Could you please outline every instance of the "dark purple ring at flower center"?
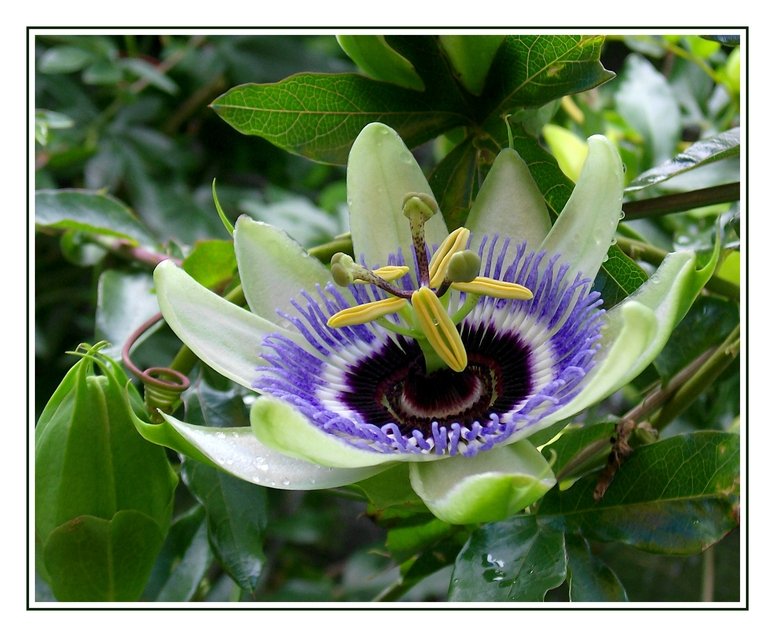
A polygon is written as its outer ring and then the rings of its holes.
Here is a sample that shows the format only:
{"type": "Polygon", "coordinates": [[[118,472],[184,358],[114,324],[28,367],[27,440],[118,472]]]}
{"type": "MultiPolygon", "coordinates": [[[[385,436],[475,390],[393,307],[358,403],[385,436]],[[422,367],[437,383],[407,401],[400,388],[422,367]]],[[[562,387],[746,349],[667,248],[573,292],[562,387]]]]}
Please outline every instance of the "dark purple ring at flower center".
{"type": "Polygon", "coordinates": [[[426,375],[423,355],[417,342],[401,338],[386,341],[380,351],[362,360],[347,372],[348,390],[338,393],[338,399],[359,414],[365,422],[395,422],[403,435],[409,437],[416,429],[426,437],[431,436],[433,423],[446,426],[456,423],[464,426],[487,421],[491,413],[506,413],[523,401],[533,390],[530,348],[512,333],[497,333],[495,329],[479,326],[475,331],[464,326],[460,334],[468,355],[468,366],[460,373],[445,368],[426,375]]]}

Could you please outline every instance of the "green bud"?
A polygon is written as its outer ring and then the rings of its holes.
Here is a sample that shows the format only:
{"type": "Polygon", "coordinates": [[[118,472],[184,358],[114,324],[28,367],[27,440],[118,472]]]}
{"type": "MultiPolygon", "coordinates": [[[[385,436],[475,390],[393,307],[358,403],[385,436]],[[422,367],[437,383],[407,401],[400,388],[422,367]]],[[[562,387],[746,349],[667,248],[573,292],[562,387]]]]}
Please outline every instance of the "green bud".
{"type": "Polygon", "coordinates": [[[478,276],[481,268],[481,260],[477,254],[470,250],[464,250],[454,254],[450,260],[446,275],[448,281],[464,283],[472,281],[478,276]]]}
{"type": "Polygon", "coordinates": [[[140,597],[169,527],[177,478],[166,458],[164,450],[144,440],[135,429],[130,412],[132,408],[143,411],[142,400],[119,365],[99,352],[100,344],[81,352],[82,357],[67,374],[42,413],[35,430],[35,487],[36,565],[39,573],[49,584],[59,601],[133,601],[140,597]]]}

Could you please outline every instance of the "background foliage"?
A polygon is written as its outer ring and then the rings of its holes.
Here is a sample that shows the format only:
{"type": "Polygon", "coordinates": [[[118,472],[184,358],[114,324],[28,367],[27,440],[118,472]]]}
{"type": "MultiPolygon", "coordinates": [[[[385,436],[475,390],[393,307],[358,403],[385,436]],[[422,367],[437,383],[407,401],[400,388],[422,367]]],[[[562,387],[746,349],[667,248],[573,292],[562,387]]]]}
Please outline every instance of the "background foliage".
{"type": "MultiPolygon", "coordinates": [[[[114,363],[130,333],[157,311],[151,269],[164,254],[180,259],[186,270],[209,288],[227,290],[237,271],[231,242],[213,206],[212,183],[216,179],[218,201],[231,222],[241,213],[280,226],[310,249],[347,231],[343,161],[361,127],[376,118],[395,128],[419,156],[450,226],[460,225],[497,150],[511,143],[528,162],[552,212],[561,210],[584,158],[586,136],[601,132],[616,141],[627,169],[626,217],[596,285],[610,305],[635,289],[666,252],[685,247],[708,251],[720,226],[724,261],[653,367],[610,401],[574,420],[576,427],[543,449],[562,481],[533,512],[477,528],[452,527],[432,517],[409,493],[387,493],[365,480],[357,491],[281,492],[252,486],[198,463],[168,453],[156,485],[155,508],[141,518],[159,534],[139,573],[106,572],[102,581],[59,585],[54,569],[72,570],[72,549],[45,548],[55,557],[39,567],[38,599],[181,601],[312,601],[421,600],[730,601],[739,599],[738,516],[740,375],[735,357],[739,320],[739,46],[732,40],[682,36],[536,36],[340,38],[330,36],[38,35],[35,45],[36,227],[36,406],[39,428],[59,418],[71,435],[79,421],[43,408],[56,399],[83,411],[127,379],[114,363]],[[655,394],[661,401],[629,439],[636,451],[623,463],[599,507],[590,501],[618,418],[655,394]],[[110,344],[81,355],[81,366],[104,371],[79,385],[71,369],[79,342],[110,344]],[[661,392],[679,378],[680,392],[661,392]]],[[[211,426],[247,424],[244,392],[202,365],[194,367],[183,404],[186,421],[211,426]]],[[[81,531],[92,541],[119,533],[119,514],[136,503],[88,509],[98,495],[82,490],[81,531]]],[[[146,335],[132,356],[140,368],[171,363],[180,344],[163,325],[146,335]]],[[[55,477],[37,497],[47,511],[66,500],[55,477]]],[[[76,435],[56,445],[76,459],[87,453],[76,435]]],[[[66,510],[45,530],[63,537],[66,510]]]]}

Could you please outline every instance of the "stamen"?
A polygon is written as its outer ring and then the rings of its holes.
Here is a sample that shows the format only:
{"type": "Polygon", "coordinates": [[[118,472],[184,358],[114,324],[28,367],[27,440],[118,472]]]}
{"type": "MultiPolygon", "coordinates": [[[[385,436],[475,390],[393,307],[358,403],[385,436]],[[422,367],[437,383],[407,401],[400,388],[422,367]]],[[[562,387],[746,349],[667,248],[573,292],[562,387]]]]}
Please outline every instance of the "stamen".
{"type": "MultiPolygon", "coordinates": [[[[411,269],[407,266],[384,266],[372,271],[374,275],[386,281],[390,282],[398,279],[406,275],[411,269]]],[[[365,282],[367,281],[359,280],[356,282],[365,282]]]]}
{"type": "Polygon", "coordinates": [[[428,261],[425,240],[424,225],[438,210],[437,204],[431,196],[424,193],[408,193],[404,199],[403,208],[403,215],[409,219],[414,251],[416,256],[418,268],[419,282],[421,286],[428,285],[429,281],[428,261]]]}
{"type": "Polygon", "coordinates": [[[390,284],[388,280],[394,280],[406,274],[410,269],[406,266],[387,266],[374,271],[358,264],[348,255],[340,252],[332,256],[330,268],[335,284],[345,287],[356,282],[365,282],[376,286],[394,296],[406,299],[410,298],[411,294],[390,284]],[[383,273],[387,274],[388,279],[380,275],[383,273]]]}
{"type": "MultiPolygon", "coordinates": [[[[467,228],[461,227],[452,232],[442,243],[436,251],[431,259],[429,267],[430,287],[437,288],[442,284],[446,277],[448,268],[454,256],[464,249],[468,242],[470,236],[470,232],[467,228]]],[[[474,277],[479,272],[478,267],[474,277]]]]}
{"type": "Polygon", "coordinates": [[[436,295],[430,288],[423,286],[412,294],[411,302],[420,328],[433,350],[448,367],[457,372],[463,371],[467,365],[467,354],[459,332],[436,295]]]}
{"type": "Polygon", "coordinates": [[[505,282],[487,277],[477,277],[469,282],[456,282],[452,284],[452,287],[462,292],[505,299],[528,300],[533,298],[532,292],[527,288],[518,284],[505,282]]]}
{"type": "Polygon", "coordinates": [[[402,298],[392,297],[347,308],[336,313],[329,318],[327,322],[328,327],[339,328],[354,325],[358,325],[373,321],[386,315],[398,312],[407,305],[407,301],[402,298]]]}

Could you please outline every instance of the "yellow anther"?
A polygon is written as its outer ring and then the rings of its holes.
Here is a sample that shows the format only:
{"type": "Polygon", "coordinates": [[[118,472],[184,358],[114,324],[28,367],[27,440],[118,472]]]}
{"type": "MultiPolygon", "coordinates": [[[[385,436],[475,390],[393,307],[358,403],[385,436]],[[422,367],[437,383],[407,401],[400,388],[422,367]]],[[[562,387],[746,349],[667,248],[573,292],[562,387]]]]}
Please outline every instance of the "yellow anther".
{"type": "MultiPolygon", "coordinates": [[[[407,266],[386,266],[373,270],[373,274],[384,280],[390,282],[405,276],[411,269],[407,266]]],[[[357,281],[361,283],[366,281],[357,281]]]]}
{"type": "Polygon", "coordinates": [[[465,283],[461,282],[452,284],[453,288],[459,291],[479,295],[484,295],[492,297],[507,299],[528,300],[533,298],[532,292],[527,288],[521,285],[502,281],[486,277],[476,277],[473,281],[465,283]]]}
{"type": "Polygon", "coordinates": [[[433,256],[429,265],[430,286],[437,289],[444,281],[450,261],[457,252],[464,250],[468,242],[470,236],[470,232],[467,228],[461,227],[449,234],[436,251],[433,256]]]}
{"type": "Polygon", "coordinates": [[[328,319],[327,323],[328,327],[339,328],[354,325],[360,325],[399,311],[407,305],[407,300],[402,298],[394,297],[390,297],[385,299],[363,304],[342,310],[334,314],[328,319]]]}
{"type": "Polygon", "coordinates": [[[430,288],[423,286],[412,294],[411,302],[417,319],[418,325],[431,346],[445,364],[454,371],[459,372],[463,371],[467,365],[467,355],[460,334],[436,295],[430,288]]]}

